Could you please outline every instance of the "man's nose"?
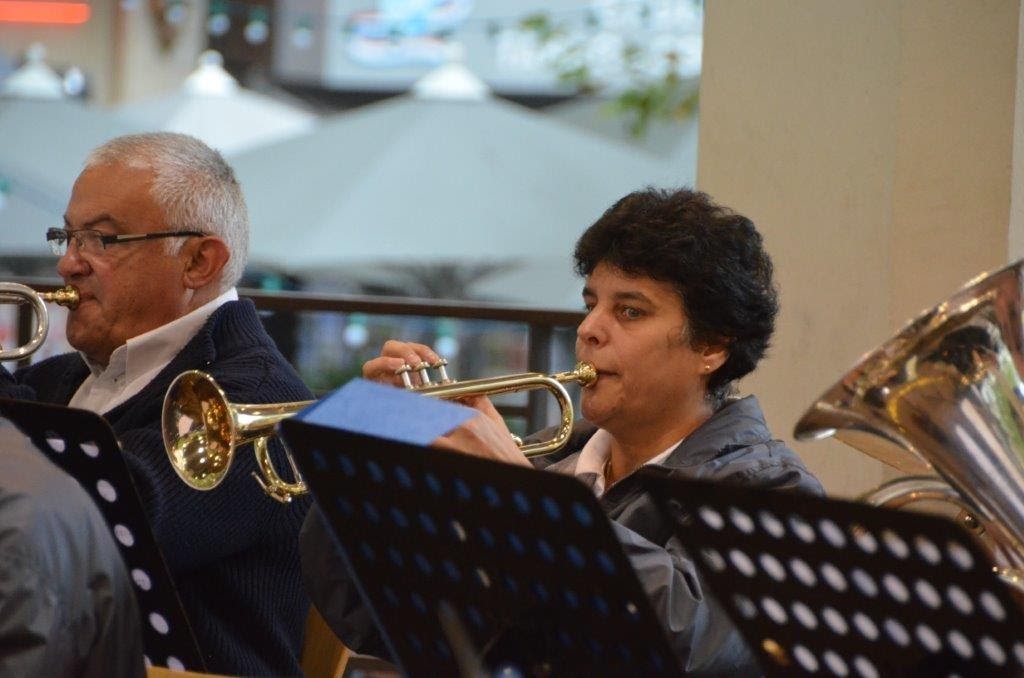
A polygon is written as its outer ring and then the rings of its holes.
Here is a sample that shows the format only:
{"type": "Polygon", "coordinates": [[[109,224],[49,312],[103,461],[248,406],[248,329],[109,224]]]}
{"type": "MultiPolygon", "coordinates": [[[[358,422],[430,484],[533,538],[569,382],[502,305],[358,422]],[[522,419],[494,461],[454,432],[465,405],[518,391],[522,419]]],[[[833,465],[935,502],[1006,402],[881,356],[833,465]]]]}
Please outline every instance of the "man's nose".
{"type": "Polygon", "coordinates": [[[90,269],[88,262],[81,254],[76,244],[73,240],[68,243],[68,248],[58,261],[57,266],[57,272],[65,280],[78,276],[86,275],[90,269]]]}

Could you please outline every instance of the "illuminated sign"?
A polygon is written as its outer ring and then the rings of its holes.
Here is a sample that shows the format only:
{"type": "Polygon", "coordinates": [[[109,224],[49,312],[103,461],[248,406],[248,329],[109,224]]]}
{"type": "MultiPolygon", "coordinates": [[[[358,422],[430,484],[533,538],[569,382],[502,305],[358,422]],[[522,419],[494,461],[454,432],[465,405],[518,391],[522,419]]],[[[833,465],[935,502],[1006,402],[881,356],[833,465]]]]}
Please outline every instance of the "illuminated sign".
{"type": "Polygon", "coordinates": [[[89,4],[81,2],[70,2],[19,0],[0,0],[0,23],[55,24],[71,25],[84,24],[90,17],[91,9],[89,4]]]}

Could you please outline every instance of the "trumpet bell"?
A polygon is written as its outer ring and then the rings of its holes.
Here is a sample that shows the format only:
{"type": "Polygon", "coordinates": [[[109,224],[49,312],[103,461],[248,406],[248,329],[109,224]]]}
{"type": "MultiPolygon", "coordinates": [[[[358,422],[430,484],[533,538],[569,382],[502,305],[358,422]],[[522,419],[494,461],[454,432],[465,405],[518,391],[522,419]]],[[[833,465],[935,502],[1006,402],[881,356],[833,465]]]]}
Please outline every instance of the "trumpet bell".
{"type": "Polygon", "coordinates": [[[200,371],[187,371],[176,378],[165,395],[162,417],[163,440],[172,466],[179,477],[189,486],[199,490],[210,490],[220,484],[230,466],[235,445],[235,419],[226,396],[213,379],[200,371]]]}
{"type": "Polygon", "coordinates": [[[1012,539],[1018,553],[1024,554],[1024,384],[1024,326],[1021,319],[1024,296],[1024,262],[976,278],[944,302],[919,316],[881,347],[863,357],[859,363],[818,399],[797,423],[794,434],[797,439],[816,439],[831,435],[881,461],[909,473],[937,473],[969,502],[983,520],[992,521],[1012,539]]]}
{"type": "Polygon", "coordinates": [[[264,404],[232,404],[213,377],[201,371],[191,370],[177,376],[166,392],[162,412],[162,432],[166,453],[177,475],[189,486],[198,490],[212,490],[223,482],[230,468],[237,447],[253,441],[256,461],[260,474],[255,474],[258,482],[267,494],[284,503],[306,492],[292,458],[288,458],[297,482],[290,483],[282,480],[273,467],[266,439],[273,436],[277,423],[308,406],[313,401],[304,401],[264,404]]]}

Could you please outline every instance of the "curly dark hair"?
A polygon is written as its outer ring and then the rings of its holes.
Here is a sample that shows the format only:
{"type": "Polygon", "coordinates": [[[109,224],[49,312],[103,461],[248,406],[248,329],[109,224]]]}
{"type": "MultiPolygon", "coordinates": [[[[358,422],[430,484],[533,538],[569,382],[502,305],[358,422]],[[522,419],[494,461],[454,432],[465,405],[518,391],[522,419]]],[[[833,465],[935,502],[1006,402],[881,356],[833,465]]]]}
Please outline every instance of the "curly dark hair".
{"type": "Polygon", "coordinates": [[[672,190],[649,188],[626,195],[609,208],[578,240],[574,255],[576,272],[582,276],[590,275],[598,264],[606,263],[624,272],[671,283],[678,290],[690,329],[688,340],[693,348],[725,343],[730,351],[726,362],[708,379],[707,398],[718,406],[730,392],[734,381],[752,372],[768,348],[778,310],[778,296],[772,280],[773,267],[757,229],[749,219],[713,202],[705,193],[686,189],[672,190]]]}

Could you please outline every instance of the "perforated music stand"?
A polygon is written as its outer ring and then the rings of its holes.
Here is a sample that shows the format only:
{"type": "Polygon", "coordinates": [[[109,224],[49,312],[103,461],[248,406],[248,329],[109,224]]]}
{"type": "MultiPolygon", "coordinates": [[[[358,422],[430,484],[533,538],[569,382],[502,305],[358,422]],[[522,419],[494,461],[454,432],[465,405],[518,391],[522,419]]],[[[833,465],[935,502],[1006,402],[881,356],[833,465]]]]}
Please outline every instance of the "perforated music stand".
{"type": "Polygon", "coordinates": [[[281,432],[328,521],[342,553],[395,660],[407,675],[457,675],[468,644],[491,670],[510,664],[523,674],[677,675],[681,672],[661,628],[601,508],[590,491],[572,478],[316,425],[293,418],[281,423],[281,432]],[[465,630],[466,642],[449,642],[465,630]],[[453,612],[459,623],[448,623],[453,612]]]}
{"type": "Polygon", "coordinates": [[[729,612],[768,675],[812,674],[851,676],[1021,675],[1024,671],[1024,614],[971,536],[958,525],[940,517],[868,506],[859,503],[717,483],[669,478],[655,471],[643,470],[643,482],[682,540],[715,596],[729,612]]]}
{"type": "Polygon", "coordinates": [[[0,413],[9,419],[55,464],[74,477],[92,498],[110,528],[133,583],[142,623],[143,644],[146,662],[177,669],[204,671],[205,666],[195,638],[162,555],[146,518],[146,514],[114,433],[103,418],[89,411],[39,403],[0,398],[0,413]]]}

